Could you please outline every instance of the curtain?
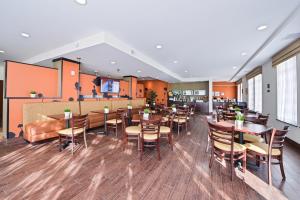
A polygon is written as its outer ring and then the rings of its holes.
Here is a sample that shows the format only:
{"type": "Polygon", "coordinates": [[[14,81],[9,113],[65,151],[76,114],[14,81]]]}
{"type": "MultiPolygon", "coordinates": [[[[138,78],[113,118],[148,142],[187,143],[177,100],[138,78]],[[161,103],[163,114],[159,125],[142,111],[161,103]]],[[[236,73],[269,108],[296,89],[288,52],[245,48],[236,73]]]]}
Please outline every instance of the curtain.
{"type": "Polygon", "coordinates": [[[239,83],[237,89],[238,98],[238,102],[242,102],[243,101],[242,94],[242,83],[239,83]]]}
{"type": "Polygon", "coordinates": [[[279,120],[295,125],[297,125],[297,79],[296,60],[296,56],[293,57],[277,65],[277,117],[279,120]]]}
{"type": "Polygon", "coordinates": [[[253,78],[252,78],[248,80],[248,106],[249,110],[254,110],[254,83],[253,78]]]}
{"type": "Polygon", "coordinates": [[[257,112],[262,113],[262,75],[260,74],[254,77],[254,88],[255,86],[254,93],[255,91],[254,98],[255,98],[254,101],[255,102],[254,105],[254,110],[257,112]]]}

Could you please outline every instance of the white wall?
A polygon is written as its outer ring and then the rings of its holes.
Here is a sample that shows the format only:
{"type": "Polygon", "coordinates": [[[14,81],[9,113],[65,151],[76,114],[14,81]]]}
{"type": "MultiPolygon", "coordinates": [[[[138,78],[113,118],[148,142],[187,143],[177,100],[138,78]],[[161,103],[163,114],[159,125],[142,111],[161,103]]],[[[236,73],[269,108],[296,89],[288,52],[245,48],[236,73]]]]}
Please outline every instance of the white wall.
{"type": "MultiPolygon", "coordinates": [[[[289,125],[284,123],[277,120],[276,121],[277,100],[276,102],[277,97],[276,88],[277,88],[276,77],[276,68],[272,67],[272,62],[273,61],[269,60],[262,66],[262,88],[263,92],[262,97],[262,101],[263,113],[266,114],[270,114],[270,119],[268,123],[268,125],[269,125],[275,128],[283,128],[284,125],[289,125]],[[270,84],[270,92],[267,92],[267,84],[270,84]]],[[[287,137],[296,142],[300,144],[300,128],[298,127],[290,126],[290,130],[287,137]]],[[[298,87],[298,124],[300,124],[300,111],[300,87],[298,87]]],[[[298,84],[300,81],[300,70],[298,70],[298,84]]],[[[297,69],[300,69],[299,65],[297,69]]],[[[297,63],[300,64],[300,62],[297,63]]]]}
{"type": "Polygon", "coordinates": [[[4,80],[4,68],[5,64],[2,62],[0,62],[0,80],[4,80]]]}

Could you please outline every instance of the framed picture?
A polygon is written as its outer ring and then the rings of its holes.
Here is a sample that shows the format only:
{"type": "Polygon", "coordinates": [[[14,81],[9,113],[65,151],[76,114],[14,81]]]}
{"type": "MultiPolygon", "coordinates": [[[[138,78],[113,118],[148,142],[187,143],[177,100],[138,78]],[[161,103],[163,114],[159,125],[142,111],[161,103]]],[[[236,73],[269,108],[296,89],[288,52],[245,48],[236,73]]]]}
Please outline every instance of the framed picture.
{"type": "Polygon", "coordinates": [[[194,90],[194,95],[204,95],[202,96],[206,95],[206,90],[194,90]]]}
{"type": "Polygon", "coordinates": [[[183,90],[183,95],[193,95],[193,90],[183,90]]]}

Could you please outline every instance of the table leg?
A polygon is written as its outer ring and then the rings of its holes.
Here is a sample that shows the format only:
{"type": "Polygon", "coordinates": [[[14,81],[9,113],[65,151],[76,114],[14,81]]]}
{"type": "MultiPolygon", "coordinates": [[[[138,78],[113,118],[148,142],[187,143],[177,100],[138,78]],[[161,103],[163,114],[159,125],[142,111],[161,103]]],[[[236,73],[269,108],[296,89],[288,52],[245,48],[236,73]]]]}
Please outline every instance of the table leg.
{"type": "Polygon", "coordinates": [[[107,130],[107,122],[106,124],[107,118],[107,113],[104,113],[104,131],[106,135],[108,135],[107,130]]]}
{"type": "Polygon", "coordinates": [[[131,113],[132,115],[131,110],[132,109],[128,109],[128,125],[131,126],[132,124],[132,118],[131,113]]]}
{"type": "Polygon", "coordinates": [[[242,132],[239,132],[239,142],[240,144],[244,144],[244,137],[242,136],[244,136],[242,132]]]}

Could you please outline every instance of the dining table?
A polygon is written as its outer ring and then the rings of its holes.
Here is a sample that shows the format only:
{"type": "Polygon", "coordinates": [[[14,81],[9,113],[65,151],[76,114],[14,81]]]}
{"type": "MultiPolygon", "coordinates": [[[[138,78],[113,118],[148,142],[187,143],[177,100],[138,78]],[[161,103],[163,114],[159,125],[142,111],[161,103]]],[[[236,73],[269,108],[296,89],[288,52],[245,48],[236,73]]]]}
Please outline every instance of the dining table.
{"type": "Polygon", "coordinates": [[[238,124],[236,121],[232,120],[221,121],[217,122],[217,120],[212,118],[213,117],[207,117],[208,121],[212,123],[226,127],[234,127],[234,129],[239,135],[239,143],[244,144],[244,134],[259,135],[260,135],[264,134],[272,129],[272,127],[265,125],[257,124],[250,122],[248,122],[246,121],[241,124],[238,124]]]}
{"type": "Polygon", "coordinates": [[[113,114],[118,112],[116,111],[103,112],[105,111],[103,110],[95,110],[90,112],[94,113],[103,114],[104,116],[104,132],[100,132],[105,134],[108,135],[107,129],[107,125],[106,121],[108,120],[108,114],[113,114]]]}
{"type": "MultiPolygon", "coordinates": [[[[64,114],[55,114],[53,115],[47,115],[47,117],[52,119],[59,120],[65,120],[66,124],[66,128],[70,128],[70,120],[73,118],[69,117],[71,118],[66,118],[64,114]]],[[[74,113],[72,113],[72,116],[79,116],[78,114],[74,113]]]]}

